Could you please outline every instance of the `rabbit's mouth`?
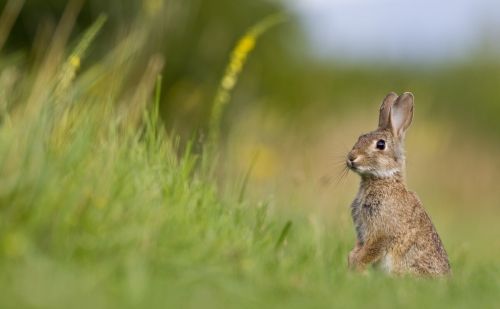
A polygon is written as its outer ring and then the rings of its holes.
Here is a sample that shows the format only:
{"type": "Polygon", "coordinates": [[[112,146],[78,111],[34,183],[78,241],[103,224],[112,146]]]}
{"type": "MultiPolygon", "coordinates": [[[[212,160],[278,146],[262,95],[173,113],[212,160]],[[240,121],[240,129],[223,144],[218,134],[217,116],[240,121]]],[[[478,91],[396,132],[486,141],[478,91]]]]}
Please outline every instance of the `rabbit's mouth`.
{"type": "Polygon", "coordinates": [[[381,169],[381,170],[370,167],[360,165],[354,162],[347,162],[347,166],[350,170],[363,177],[364,176],[369,176],[377,178],[390,178],[401,174],[400,170],[397,168],[385,169],[381,169]]]}
{"type": "Polygon", "coordinates": [[[359,164],[360,163],[357,163],[353,160],[348,160],[350,159],[346,160],[346,164],[349,169],[355,172],[360,172],[361,170],[359,164]]]}
{"type": "Polygon", "coordinates": [[[349,158],[346,162],[347,167],[352,171],[360,175],[365,175],[370,174],[372,173],[372,169],[368,167],[364,166],[360,164],[359,160],[349,160],[349,158]]]}

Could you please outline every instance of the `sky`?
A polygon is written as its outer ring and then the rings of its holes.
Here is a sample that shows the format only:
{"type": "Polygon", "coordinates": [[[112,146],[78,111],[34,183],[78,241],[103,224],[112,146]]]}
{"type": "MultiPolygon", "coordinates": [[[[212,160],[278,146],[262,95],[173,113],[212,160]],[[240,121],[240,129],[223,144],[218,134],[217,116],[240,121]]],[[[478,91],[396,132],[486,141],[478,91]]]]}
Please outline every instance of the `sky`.
{"type": "Polygon", "coordinates": [[[310,37],[314,52],[320,56],[333,57],[355,60],[376,60],[417,62],[424,61],[442,61],[459,59],[478,51],[483,46],[497,46],[491,50],[500,50],[500,0],[346,0],[285,0],[300,17],[310,37]]]}

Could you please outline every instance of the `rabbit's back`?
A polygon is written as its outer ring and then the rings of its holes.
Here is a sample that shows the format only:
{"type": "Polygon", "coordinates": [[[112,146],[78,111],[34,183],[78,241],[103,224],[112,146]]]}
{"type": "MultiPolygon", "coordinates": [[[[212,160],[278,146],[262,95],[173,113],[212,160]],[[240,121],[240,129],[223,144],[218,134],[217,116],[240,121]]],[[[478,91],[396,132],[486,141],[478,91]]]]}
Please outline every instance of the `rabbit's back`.
{"type": "MultiPolygon", "coordinates": [[[[415,193],[409,191],[408,194],[410,203],[400,207],[406,208],[405,217],[400,219],[405,223],[401,228],[402,233],[399,238],[395,239],[393,246],[388,252],[394,256],[401,269],[399,271],[403,273],[412,273],[424,275],[444,275],[450,273],[450,267],[447,254],[445,250],[442,242],[431,220],[415,193]]],[[[398,273],[398,268],[393,270],[398,273]]]]}

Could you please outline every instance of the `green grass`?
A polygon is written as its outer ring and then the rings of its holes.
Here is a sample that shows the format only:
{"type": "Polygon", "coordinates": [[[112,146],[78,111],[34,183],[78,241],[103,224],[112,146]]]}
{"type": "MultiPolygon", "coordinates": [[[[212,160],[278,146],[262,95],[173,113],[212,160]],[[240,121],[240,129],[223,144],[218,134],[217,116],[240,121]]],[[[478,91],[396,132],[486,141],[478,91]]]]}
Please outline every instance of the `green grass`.
{"type": "MultiPolygon", "coordinates": [[[[493,253],[484,259],[460,253],[459,241],[453,241],[448,248],[455,273],[450,280],[431,280],[408,278],[391,278],[374,269],[363,275],[347,272],[346,257],[353,243],[352,226],[344,217],[323,221],[306,209],[285,210],[272,199],[259,201],[244,195],[241,188],[247,185],[245,174],[236,181],[228,177],[211,153],[195,152],[194,142],[179,141],[174,134],[165,132],[158,115],[159,87],[154,91],[155,61],[126,100],[115,90],[125,83],[120,65],[128,59],[129,49],[121,45],[108,58],[89,69],[79,79],[73,80],[77,66],[70,60],[60,73],[54,65],[54,74],[27,70],[15,93],[9,94],[0,124],[0,308],[101,308],[200,307],[207,308],[236,307],[358,307],[461,308],[492,308],[498,305],[500,286],[500,270],[493,253]]],[[[0,85],[2,93],[10,93],[5,85],[0,85]]]]}

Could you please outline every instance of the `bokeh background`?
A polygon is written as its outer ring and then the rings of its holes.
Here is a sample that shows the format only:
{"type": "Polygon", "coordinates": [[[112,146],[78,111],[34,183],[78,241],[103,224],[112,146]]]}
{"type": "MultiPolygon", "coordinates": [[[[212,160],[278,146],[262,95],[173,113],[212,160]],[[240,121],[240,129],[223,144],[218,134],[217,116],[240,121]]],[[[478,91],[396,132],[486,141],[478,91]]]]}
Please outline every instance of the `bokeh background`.
{"type": "MultiPolygon", "coordinates": [[[[352,174],[342,177],[344,157],[359,135],[376,128],[378,105],[388,92],[412,91],[416,99],[415,118],[407,136],[408,178],[409,187],[418,193],[450,252],[452,262],[497,263],[500,257],[500,230],[497,222],[500,217],[500,57],[500,5],[496,0],[458,1],[333,0],[247,0],[179,0],[107,1],[90,0],[81,2],[72,37],[77,37],[103,13],[109,18],[82,65],[82,71],[103,59],[107,53],[127,37],[140,34],[126,64],[126,76],[118,92],[126,97],[128,87],[134,87],[153,53],[164,58],[160,114],[168,131],[178,133],[184,141],[194,136],[202,142],[206,134],[213,100],[233,47],[241,36],[254,24],[268,15],[280,12],[288,16],[287,21],[272,28],[260,37],[243,70],[223,116],[222,137],[224,148],[222,154],[226,180],[249,173],[248,190],[253,199],[272,199],[283,213],[299,211],[304,215],[325,220],[327,229],[345,225],[344,234],[351,235],[349,205],[357,189],[358,177],[352,174]]],[[[25,2],[4,43],[2,61],[21,67],[36,66],[66,6],[68,1],[47,0],[25,2]]],[[[220,181],[225,190],[233,190],[232,181],[220,181]]],[[[109,85],[105,79],[100,87],[109,85]]],[[[7,1],[0,1],[3,8],[7,1]]]]}
{"type": "MultiPolygon", "coordinates": [[[[500,171],[499,153],[500,127],[500,5],[493,1],[423,1],[416,4],[405,1],[325,1],[319,0],[271,1],[193,0],[105,1],[84,1],[75,25],[75,37],[103,13],[110,19],[91,51],[90,65],[140,25],[146,35],[136,53],[130,72],[140,71],[152,52],[164,55],[162,115],[168,128],[186,137],[203,133],[206,128],[213,98],[233,46],[249,27],[269,14],[283,11],[289,15],[289,20],[264,34],[250,57],[224,116],[223,131],[227,146],[226,161],[236,175],[245,173],[255,160],[250,179],[251,191],[256,194],[279,198],[281,207],[319,208],[330,216],[348,219],[349,199],[354,195],[358,179],[354,174],[340,180],[343,158],[359,134],[375,128],[379,103],[388,91],[412,91],[416,98],[416,116],[407,138],[409,185],[419,193],[445,239],[451,238],[479,255],[477,241],[486,241],[500,253],[500,233],[493,220],[500,215],[499,185],[496,179],[500,171]],[[480,233],[485,237],[474,237],[473,233],[480,233]]],[[[55,27],[66,6],[66,1],[27,1],[14,25],[4,47],[7,54],[26,65],[36,61],[38,49],[43,49],[45,34],[55,27]]],[[[136,82],[135,74],[130,73],[129,84],[136,82]]]]}

